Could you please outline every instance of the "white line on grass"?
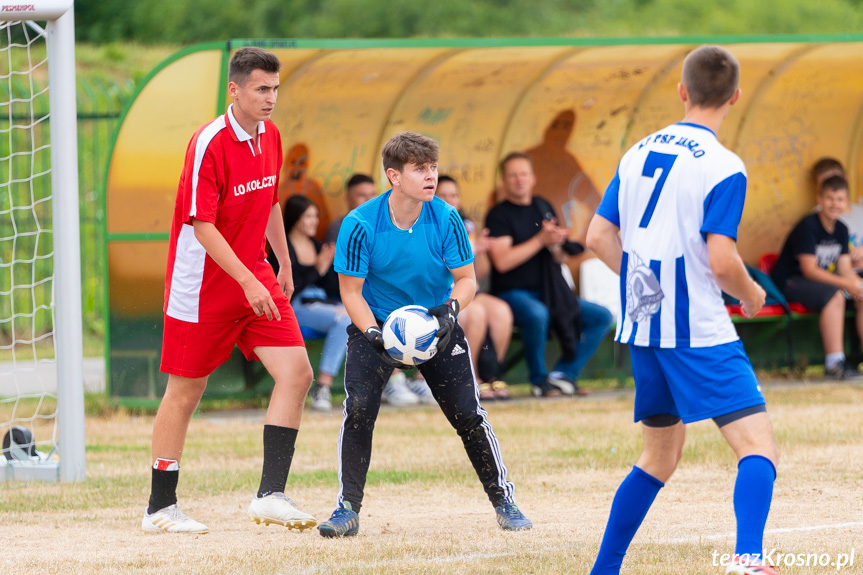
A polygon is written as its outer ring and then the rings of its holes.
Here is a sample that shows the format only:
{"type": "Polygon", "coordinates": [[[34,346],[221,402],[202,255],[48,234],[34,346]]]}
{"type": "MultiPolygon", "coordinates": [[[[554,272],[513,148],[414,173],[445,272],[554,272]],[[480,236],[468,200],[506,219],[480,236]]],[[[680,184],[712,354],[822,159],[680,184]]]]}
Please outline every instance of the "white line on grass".
{"type": "MultiPolygon", "coordinates": [[[[402,558],[369,562],[361,565],[351,565],[351,567],[365,569],[383,566],[403,565],[415,563],[432,564],[444,564],[501,558],[520,554],[533,555],[531,554],[559,551],[572,547],[572,544],[553,546],[544,546],[532,549],[526,548],[511,552],[463,554],[465,555],[421,557],[406,557],[402,558]]],[[[863,522],[849,522],[845,523],[794,527],[765,530],[765,535],[799,532],[806,532],[853,527],[863,527],[863,522]]],[[[654,541],[653,544],[670,544],[691,543],[735,537],[736,533],[717,534],[673,539],[662,541],[654,541]]],[[[305,569],[282,571],[278,575],[308,574],[330,572],[334,568],[326,567],[310,567],[305,569]]]]}
{"type": "MultiPolygon", "coordinates": [[[[850,527],[859,527],[863,526],[863,522],[851,522],[847,523],[831,524],[813,526],[806,526],[765,530],[765,535],[770,534],[777,534],[797,532],[817,531],[850,527]]],[[[700,536],[681,538],[664,541],[660,541],[657,543],[672,543],[670,544],[699,542],[705,540],[712,540],[736,537],[736,533],[727,533],[723,534],[707,535],[700,536]]]]}
{"type": "MultiPolygon", "coordinates": [[[[361,564],[353,564],[347,566],[351,568],[366,569],[387,566],[403,565],[416,563],[429,564],[444,564],[501,558],[513,556],[517,554],[525,554],[529,555],[551,551],[560,551],[573,546],[569,544],[561,546],[544,546],[540,548],[528,549],[522,549],[516,552],[481,553],[447,556],[435,556],[427,557],[413,556],[396,559],[372,561],[361,564]]],[[[302,575],[334,571],[334,568],[326,567],[310,567],[305,569],[282,571],[278,575],[302,575]]]]}

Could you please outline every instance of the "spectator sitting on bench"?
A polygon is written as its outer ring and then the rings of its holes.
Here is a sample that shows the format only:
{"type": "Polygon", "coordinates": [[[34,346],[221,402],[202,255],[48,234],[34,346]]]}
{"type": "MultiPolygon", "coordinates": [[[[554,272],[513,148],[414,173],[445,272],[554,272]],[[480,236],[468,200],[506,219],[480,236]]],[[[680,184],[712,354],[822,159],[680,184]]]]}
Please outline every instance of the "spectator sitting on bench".
{"type": "Polygon", "coordinates": [[[312,409],[326,411],[331,408],[331,389],[334,377],[344,362],[348,336],[346,330],[351,321],[339,298],[338,278],[332,267],[336,245],[329,243],[321,243],[314,237],[319,224],[319,211],[313,201],[305,196],[295,195],[287,199],[284,209],[284,223],[289,251],[294,290],[291,303],[298,323],[302,327],[322,334],[325,338],[318,369],[316,385],[311,388],[312,409]]]}
{"type": "Polygon", "coordinates": [[[860,277],[853,270],[849,253],[848,229],[838,218],[848,210],[848,183],[843,177],[834,175],[824,180],[819,187],[817,200],[820,210],[802,218],[788,236],[771,274],[774,281],[790,302],[796,302],[821,313],[819,321],[825,355],[825,375],[830,378],[844,380],[863,378],[854,365],[847,363],[844,353],[844,322],[847,299],[853,300],[856,310],[857,333],[863,336],[863,290],[860,277]]]}
{"type": "Polygon", "coordinates": [[[846,173],[844,168],[840,161],[831,157],[823,157],[816,161],[811,170],[811,175],[816,193],[817,194],[821,184],[827,179],[834,176],[840,176],[846,179],[846,173]]]}
{"type": "MultiPolygon", "coordinates": [[[[851,258],[851,266],[856,270],[858,274],[863,273],[863,205],[849,201],[849,209],[838,219],[848,227],[848,241],[851,258]]],[[[835,158],[825,156],[818,159],[812,167],[812,182],[817,195],[823,181],[833,176],[841,176],[847,180],[849,178],[845,174],[845,169],[840,161],[835,158]]]]}
{"type": "MultiPolygon", "coordinates": [[[[367,174],[359,173],[354,173],[348,180],[345,189],[344,196],[347,206],[347,213],[358,207],[367,201],[373,199],[377,194],[377,187],[373,178],[367,174]]],[[[342,216],[332,221],[327,228],[324,241],[335,245],[344,216],[342,216]]]]}
{"type": "MultiPolygon", "coordinates": [[[[478,290],[470,307],[460,311],[458,319],[470,347],[474,371],[478,381],[481,401],[497,399],[505,400],[510,398],[509,386],[501,379],[504,360],[510,343],[513,330],[513,315],[508,304],[499,298],[478,290]],[[489,354],[493,359],[491,369],[484,369],[486,365],[480,365],[480,359],[483,355],[487,346],[493,349],[489,354]]],[[[491,266],[488,254],[491,242],[488,229],[477,230],[476,225],[461,209],[461,199],[458,183],[449,175],[439,175],[436,195],[455,208],[462,217],[474,255],[475,274],[478,282],[488,276],[491,266]]]]}
{"type": "MultiPolygon", "coordinates": [[[[848,227],[850,256],[852,266],[859,275],[863,274],[863,205],[859,202],[849,202],[849,209],[839,219],[848,227]]],[[[816,192],[823,181],[832,176],[840,176],[847,179],[845,169],[839,160],[831,157],[821,157],[813,166],[811,173],[816,192]]]]}
{"type": "Polygon", "coordinates": [[[486,226],[494,240],[488,253],[492,264],[491,293],[506,301],[512,309],[515,324],[519,327],[533,395],[545,397],[586,393],[575,383],[581,369],[598,348],[614,321],[610,312],[604,307],[577,298],[564,279],[561,264],[570,256],[584,251],[582,245],[567,240],[568,230],[559,226],[555,210],[548,201],[534,194],[536,181],[532,160],[526,153],[512,152],[501,161],[500,169],[504,199],[490,210],[486,218],[486,226]],[[551,372],[547,370],[545,352],[549,329],[556,334],[562,355],[551,372]]]}

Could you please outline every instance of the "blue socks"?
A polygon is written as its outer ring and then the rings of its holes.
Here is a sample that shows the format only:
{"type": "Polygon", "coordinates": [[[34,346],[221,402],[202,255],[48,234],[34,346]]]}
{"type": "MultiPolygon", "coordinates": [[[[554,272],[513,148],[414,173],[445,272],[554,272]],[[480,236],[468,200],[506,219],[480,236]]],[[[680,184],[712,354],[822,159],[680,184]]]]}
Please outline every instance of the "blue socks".
{"type": "MultiPolygon", "coordinates": [[[[636,466],[618,488],[613,501],[607,526],[591,575],[618,575],[627,549],[659,491],[665,485],[636,466]]],[[[763,550],[763,533],[772,499],[773,485],[776,475],[775,467],[769,459],[760,455],[751,455],[741,459],[738,464],[738,472],[734,493],[734,506],[737,523],[737,543],[735,554],[761,557],[763,550]]]]}
{"type": "Polygon", "coordinates": [[[773,485],[776,475],[775,467],[770,460],[760,455],[750,455],[741,459],[738,464],[738,473],[735,485],[733,501],[737,525],[737,541],[735,553],[739,555],[760,556],[763,552],[763,533],[772,499],[773,485]]]}
{"type": "Polygon", "coordinates": [[[607,526],[591,575],[618,574],[624,557],[630,543],[645,517],[657,494],[665,484],[635,466],[619,487],[613,501],[607,526]]]}

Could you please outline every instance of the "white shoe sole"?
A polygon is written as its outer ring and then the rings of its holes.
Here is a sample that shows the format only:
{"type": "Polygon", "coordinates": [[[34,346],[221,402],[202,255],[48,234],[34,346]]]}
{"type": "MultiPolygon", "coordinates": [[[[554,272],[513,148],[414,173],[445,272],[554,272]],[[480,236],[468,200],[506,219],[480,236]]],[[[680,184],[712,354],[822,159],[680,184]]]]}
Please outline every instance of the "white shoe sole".
{"type": "Polygon", "coordinates": [[[553,379],[549,378],[548,381],[550,384],[556,387],[561,390],[564,395],[573,395],[575,392],[575,386],[567,381],[559,379],[553,379]]]}
{"type": "Polygon", "coordinates": [[[255,516],[251,514],[247,515],[253,523],[267,525],[274,524],[283,526],[289,529],[296,529],[301,531],[307,529],[315,527],[317,523],[316,519],[302,519],[284,520],[268,517],[255,516]]]}
{"type": "Polygon", "coordinates": [[[205,534],[209,533],[209,529],[205,525],[202,529],[192,530],[179,530],[171,531],[170,529],[171,525],[168,525],[163,528],[144,519],[142,523],[141,527],[144,532],[151,533],[181,534],[205,534]]]}
{"type": "Polygon", "coordinates": [[[302,530],[317,526],[317,520],[312,516],[297,509],[292,505],[288,505],[289,509],[281,509],[282,506],[272,504],[268,505],[260,499],[255,499],[247,510],[247,515],[249,519],[257,524],[262,524],[267,525],[274,524],[283,526],[289,529],[295,529],[302,530]],[[275,507],[275,509],[270,509],[267,507],[275,507]]]}

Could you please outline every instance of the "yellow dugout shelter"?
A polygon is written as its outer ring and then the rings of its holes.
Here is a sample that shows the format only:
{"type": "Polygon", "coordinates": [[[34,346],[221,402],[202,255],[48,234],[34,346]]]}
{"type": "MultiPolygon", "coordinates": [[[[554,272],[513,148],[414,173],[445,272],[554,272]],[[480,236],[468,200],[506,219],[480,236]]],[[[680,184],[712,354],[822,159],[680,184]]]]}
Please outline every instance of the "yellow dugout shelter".
{"type": "Polygon", "coordinates": [[[409,129],[435,138],[441,145],[440,171],[459,181],[466,213],[479,223],[496,194],[498,161],[509,151],[527,151],[535,158],[539,193],[551,201],[575,238],[580,238],[623,152],[643,136],[683,117],[676,91],[683,59],[692,48],[704,43],[722,44],[740,60],[742,97],[730,112],[718,138],[746,162],[749,180],[747,202],[739,232],[739,248],[746,262],[756,265],[760,254],[778,251],[789,228],[815,204],[808,171],[818,157],[833,156],[845,164],[855,202],[863,180],[863,42],[863,37],[812,37],[636,39],[362,40],[244,40],[194,46],[179,52],[152,72],[125,112],[116,136],[107,177],[108,344],[109,388],[114,396],[154,398],[162,394],[166,377],[158,371],[167,244],[177,186],[187,144],[196,129],[225,111],[228,60],[235,49],[250,44],[274,51],[282,61],[280,99],[272,118],[281,131],[286,159],[280,177],[280,195],[306,193],[320,205],[325,219],[344,215],[343,186],[353,172],[369,173],[387,190],[380,162],[380,146],[395,133],[409,129]]]}

